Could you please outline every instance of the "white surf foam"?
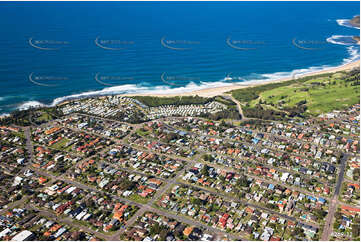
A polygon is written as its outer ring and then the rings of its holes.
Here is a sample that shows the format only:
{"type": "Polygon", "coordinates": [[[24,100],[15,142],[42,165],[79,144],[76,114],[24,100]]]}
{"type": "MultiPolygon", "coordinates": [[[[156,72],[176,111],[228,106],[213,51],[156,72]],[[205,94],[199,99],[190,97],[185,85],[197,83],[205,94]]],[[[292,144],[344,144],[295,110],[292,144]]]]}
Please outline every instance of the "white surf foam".
{"type": "Polygon", "coordinates": [[[136,93],[145,91],[149,88],[144,87],[140,87],[134,84],[125,84],[127,85],[116,86],[104,88],[105,89],[94,91],[90,91],[78,94],[70,95],[54,99],[51,105],[49,106],[53,106],[65,101],[68,100],[83,98],[95,96],[108,95],[125,93],[132,92],[136,92],[136,93]]]}
{"type": "Polygon", "coordinates": [[[0,118],[2,118],[12,116],[8,113],[2,113],[1,115],[0,113],[0,118]]]}
{"type": "Polygon", "coordinates": [[[46,105],[40,102],[36,101],[30,101],[26,102],[22,104],[17,108],[20,110],[26,110],[33,107],[41,107],[46,106],[46,105]]]}
{"type": "Polygon", "coordinates": [[[349,57],[343,59],[343,63],[346,64],[350,63],[354,61],[360,60],[360,48],[357,46],[350,46],[346,48],[348,49],[347,50],[349,54],[349,57]]]}
{"type": "MultiPolygon", "coordinates": [[[[296,69],[292,71],[286,72],[277,72],[273,73],[259,74],[257,79],[249,79],[246,77],[238,77],[238,79],[242,80],[246,80],[241,83],[248,83],[246,84],[255,83],[261,83],[267,81],[267,82],[281,79],[286,78],[292,77],[296,78],[307,74],[317,73],[326,70],[331,69],[338,66],[339,65],[323,65],[319,66],[315,66],[307,68],[300,69],[296,69]]],[[[348,46],[347,49],[349,56],[348,58],[344,58],[342,63],[341,64],[341,65],[345,65],[358,60],[360,59],[360,48],[357,46],[348,46]]],[[[232,77],[232,80],[235,80],[237,78],[232,77]]],[[[224,81],[228,78],[226,77],[222,80],[224,81]]]]}
{"type": "MultiPolygon", "coordinates": [[[[212,88],[226,86],[230,86],[236,84],[246,84],[267,82],[284,78],[292,77],[296,78],[301,75],[310,74],[336,67],[337,65],[332,66],[330,65],[324,65],[320,66],[317,66],[285,72],[280,72],[260,74],[251,74],[252,78],[230,76],[228,75],[216,82],[201,82],[198,84],[192,82],[183,87],[176,87],[176,88],[165,85],[155,86],[130,84],[108,87],[101,90],[83,92],[83,93],[65,96],[54,99],[52,103],[49,105],[44,104],[37,101],[30,101],[21,104],[17,109],[22,110],[32,107],[53,106],[65,101],[96,96],[100,96],[122,94],[138,94],[142,93],[147,94],[175,94],[195,91],[208,88],[212,88]],[[256,75],[258,79],[254,79],[256,75]]],[[[334,44],[347,45],[346,49],[348,50],[349,57],[343,59],[342,65],[344,65],[360,59],[360,49],[358,45],[348,45],[336,40],[344,36],[340,35],[334,35],[327,39],[327,41],[334,44]]],[[[351,36],[345,36],[347,37],[353,37],[351,36]]]]}
{"type": "Polygon", "coordinates": [[[105,88],[101,90],[95,91],[90,91],[78,94],[70,95],[57,98],[49,105],[44,104],[37,101],[29,101],[24,103],[20,105],[17,109],[22,110],[28,109],[32,107],[54,106],[62,102],[69,100],[85,98],[89,97],[110,95],[123,94],[129,94],[127,93],[136,94],[142,93],[147,94],[177,94],[199,90],[209,88],[213,88],[223,86],[232,85],[232,83],[227,83],[220,81],[218,82],[202,82],[199,84],[192,82],[187,85],[183,87],[171,88],[170,86],[160,85],[162,86],[148,87],[139,85],[131,84],[124,85],[105,88]]]}
{"type": "Polygon", "coordinates": [[[63,97],[57,98],[52,102],[51,107],[67,100],[82,98],[94,96],[99,96],[117,94],[137,94],[141,93],[148,94],[175,94],[194,91],[203,89],[210,88],[218,87],[228,85],[233,85],[230,83],[228,84],[224,82],[220,81],[218,82],[200,82],[200,84],[195,84],[197,83],[192,82],[183,87],[179,87],[173,88],[169,86],[163,85],[152,87],[131,84],[127,85],[116,86],[102,89],[103,90],[86,92],[79,94],[71,95],[63,97]]]}
{"type": "Polygon", "coordinates": [[[326,39],[329,43],[341,45],[348,45],[346,46],[353,45],[357,45],[356,39],[355,41],[353,38],[353,36],[343,35],[332,35],[332,36],[326,39]]]}
{"type": "Polygon", "coordinates": [[[347,64],[351,62],[356,61],[360,59],[360,48],[359,46],[353,38],[353,36],[345,35],[332,35],[331,37],[327,38],[327,42],[334,44],[347,46],[346,49],[349,55],[349,57],[343,59],[343,64],[347,64]]]}
{"type": "MultiPolygon", "coordinates": [[[[174,88],[164,85],[152,87],[132,84],[103,88],[105,89],[94,91],[90,91],[78,94],[70,95],[57,98],[49,105],[44,104],[37,101],[32,101],[26,102],[19,106],[18,109],[23,110],[31,107],[54,106],[65,101],[70,100],[98,96],[122,94],[137,94],[141,93],[148,94],[176,94],[195,91],[203,89],[220,87],[225,86],[231,86],[235,84],[247,84],[267,82],[284,78],[292,77],[296,78],[301,75],[310,74],[332,68],[337,66],[325,65],[317,66],[285,72],[280,72],[259,74],[257,79],[248,79],[244,77],[236,77],[232,76],[232,81],[228,75],[217,82],[201,82],[198,84],[192,82],[183,87],[178,87],[174,88]]],[[[344,59],[342,65],[358,60],[360,57],[360,52],[358,47],[348,45],[347,50],[349,53],[350,57],[344,59]]]]}
{"type": "Polygon", "coordinates": [[[360,28],[355,26],[350,23],[350,19],[339,19],[335,21],[341,26],[352,28],[360,29],[360,28]]]}

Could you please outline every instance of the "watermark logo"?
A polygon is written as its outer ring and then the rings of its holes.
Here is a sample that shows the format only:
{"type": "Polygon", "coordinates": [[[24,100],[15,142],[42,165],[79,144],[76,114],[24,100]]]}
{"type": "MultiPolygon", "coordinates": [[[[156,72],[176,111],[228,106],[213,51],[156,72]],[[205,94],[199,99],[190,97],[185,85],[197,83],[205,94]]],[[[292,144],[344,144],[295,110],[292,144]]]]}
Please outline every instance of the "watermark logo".
{"type": "Polygon", "coordinates": [[[292,39],[292,44],[296,47],[300,49],[309,50],[319,50],[324,48],[327,43],[328,45],[327,41],[319,40],[302,40],[295,38],[292,39]]]}
{"type": "Polygon", "coordinates": [[[121,50],[125,49],[130,46],[135,44],[135,42],[133,41],[124,40],[116,39],[101,39],[99,35],[94,41],[96,46],[97,46],[100,48],[107,50],[121,50]]]}
{"type": "Polygon", "coordinates": [[[201,78],[197,77],[188,76],[178,75],[167,75],[165,71],[160,77],[161,81],[166,84],[172,86],[184,86],[185,83],[188,82],[196,81],[199,82],[201,78]]]}
{"type": "Polygon", "coordinates": [[[44,50],[57,50],[65,46],[70,44],[68,41],[58,40],[43,39],[43,40],[31,38],[29,38],[28,42],[30,46],[31,46],[37,49],[44,50]]]}
{"type": "Polygon", "coordinates": [[[132,77],[127,77],[115,75],[101,75],[100,73],[96,73],[96,74],[94,77],[95,81],[100,84],[106,86],[115,86],[121,84],[125,84],[125,82],[130,81],[135,79],[132,77]]]}
{"type": "Polygon", "coordinates": [[[347,231],[343,232],[337,232],[333,231],[331,235],[336,237],[341,238],[346,236],[348,237],[352,237],[352,232],[345,232],[347,231]]]}
{"type": "Polygon", "coordinates": [[[226,44],[230,47],[237,50],[254,50],[258,48],[262,45],[265,45],[265,42],[263,41],[245,40],[239,40],[233,39],[230,37],[229,36],[226,40],[226,44]]]}
{"type": "Polygon", "coordinates": [[[50,87],[54,87],[59,86],[59,82],[63,82],[69,80],[69,78],[64,76],[52,75],[37,75],[33,72],[29,74],[28,79],[30,82],[36,85],[41,86],[50,87]]]}
{"type": "Polygon", "coordinates": [[[189,50],[193,48],[190,46],[199,45],[200,43],[199,41],[183,40],[167,40],[166,37],[162,37],[164,38],[161,38],[160,42],[163,47],[173,50],[189,50]]]}

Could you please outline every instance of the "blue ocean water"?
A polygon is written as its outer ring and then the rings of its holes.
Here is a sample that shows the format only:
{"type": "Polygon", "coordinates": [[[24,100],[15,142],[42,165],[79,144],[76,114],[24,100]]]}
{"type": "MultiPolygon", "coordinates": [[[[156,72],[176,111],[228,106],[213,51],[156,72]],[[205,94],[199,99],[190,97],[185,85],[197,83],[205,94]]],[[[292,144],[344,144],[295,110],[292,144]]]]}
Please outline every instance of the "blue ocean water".
{"type": "Polygon", "coordinates": [[[285,76],[319,70],[359,59],[360,49],[350,37],[359,34],[359,29],[349,27],[347,20],[359,14],[359,2],[0,2],[0,113],[8,113],[13,110],[39,104],[52,105],[68,98],[116,93],[154,93],[182,92],[190,90],[223,85],[229,85],[236,81],[261,81],[268,78],[274,79],[285,76]]]}

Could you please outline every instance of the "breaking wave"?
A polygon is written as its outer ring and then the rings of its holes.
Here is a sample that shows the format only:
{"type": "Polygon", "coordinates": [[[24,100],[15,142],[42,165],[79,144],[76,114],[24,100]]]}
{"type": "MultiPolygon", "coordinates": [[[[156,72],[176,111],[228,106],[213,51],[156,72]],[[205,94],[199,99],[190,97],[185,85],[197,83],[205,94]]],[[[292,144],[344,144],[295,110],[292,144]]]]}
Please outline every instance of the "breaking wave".
{"type": "MultiPolygon", "coordinates": [[[[24,110],[33,107],[55,106],[65,101],[90,97],[123,94],[177,94],[200,90],[203,89],[230,86],[237,84],[247,84],[267,82],[291,77],[296,78],[302,75],[315,73],[335,67],[338,65],[323,65],[321,66],[317,66],[285,72],[280,72],[261,74],[253,73],[247,76],[230,76],[228,75],[216,82],[201,82],[198,84],[191,82],[183,87],[173,87],[165,85],[153,86],[149,86],[149,83],[145,83],[141,85],[132,84],[128,84],[117,86],[108,87],[101,90],[89,91],[81,93],[55,98],[51,104],[46,104],[33,100],[21,104],[16,108],[19,110],[24,110]]],[[[343,45],[347,46],[346,49],[348,53],[348,57],[343,59],[342,63],[339,65],[344,65],[356,61],[360,59],[360,48],[350,36],[334,35],[327,39],[327,41],[333,44],[343,45]]],[[[0,101],[4,99],[4,97],[0,97],[0,101]]]]}
{"type": "Polygon", "coordinates": [[[332,35],[332,36],[326,39],[329,43],[341,45],[357,45],[357,41],[353,39],[353,36],[339,35],[332,35]]]}
{"type": "Polygon", "coordinates": [[[20,105],[17,109],[20,110],[26,110],[33,107],[41,107],[46,106],[46,105],[40,102],[36,101],[30,101],[26,102],[20,105]]]}
{"type": "Polygon", "coordinates": [[[341,26],[352,28],[360,29],[359,27],[355,26],[350,23],[350,19],[339,19],[335,21],[341,26]]]}

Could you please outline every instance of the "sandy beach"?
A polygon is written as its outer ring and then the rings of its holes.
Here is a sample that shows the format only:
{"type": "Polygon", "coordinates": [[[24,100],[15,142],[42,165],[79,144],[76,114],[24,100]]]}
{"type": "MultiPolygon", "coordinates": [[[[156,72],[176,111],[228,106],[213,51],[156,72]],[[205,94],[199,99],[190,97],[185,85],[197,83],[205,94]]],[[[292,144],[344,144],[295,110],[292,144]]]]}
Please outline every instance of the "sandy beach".
{"type": "Polygon", "coordinates": [[[356,67],[360,67],[360,60],[343,65],[322,70],[323,71],[318,71],[301,75],[291,76],[279,79],[253,82],[248,82],[230,85],[212,88],[208,88],[187,92],[179,93],[165,94],[167,93],[161,94],[152,94],[148,93],[138,94],[125,94],[120,96],[151,96],[164,97],[185,96],[193,96],[197,95],[203,97],[211,97],[221,95],[227,92],[237,89],[250,87],[267,84],[268,83],[274,83],[286,81],[291,80],[295,78],[300,78],[308,76],[317,75],[327,73],[334,73],[340,71],[350,70],[356,67]]]}
{"type": "MultiPolygon", "coordinates": [[[[269,83],[274,83],[281,82],[303,77],[317,75],[327,73],[334,73],[339,71],[343,71],[350,70],[356,67],[360,67],[360,60],[353,62],[347,64],[329,68],[321,71],[317,71],[301,75],[290,76],[283,78],[277,79],[273,79],[262,81],[252,81],[241,83],[227,84],[225,81],[225,86],[221,86],[212,88],[205,88],[188,92],[166,93],[168,91],[164,89],[164,93],[135,93],[121,94],[117,94],[117,96],[123,96],[127,97],[142,96],[166,97],[187,96],[193,96],[197,95],[203,97],[212,97],[222,95],[227,92],[237,89],[257,86],[262,85],[269,83]]],[[[91,96],[76,98],[71,98],[62,101],[54,105],[64,105],[70,102],[70,101],[79,100],[86,98],[90,98],[91,96]]],[[[98,97],[107,96],[109,95],[94,95],[94,97],[97,96],[98,97]]]]}

